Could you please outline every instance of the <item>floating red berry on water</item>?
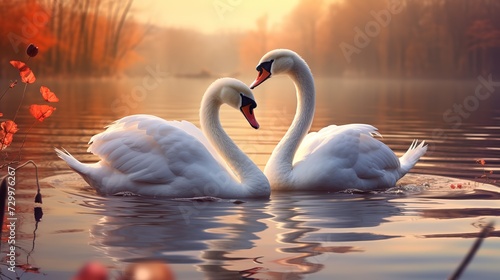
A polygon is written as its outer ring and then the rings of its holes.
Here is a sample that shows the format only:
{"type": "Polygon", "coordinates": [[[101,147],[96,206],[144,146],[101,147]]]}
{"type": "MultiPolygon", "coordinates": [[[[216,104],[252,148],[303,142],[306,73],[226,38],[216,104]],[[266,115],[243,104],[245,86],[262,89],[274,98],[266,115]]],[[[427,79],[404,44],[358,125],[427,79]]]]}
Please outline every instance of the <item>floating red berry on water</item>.
{"type": "Polygon", "coordinates": [[[35,57],[38,53],[38,47],[33,44],[31,44],[27,47],[26,51],[27,55],[31,57],[35,57]]]}

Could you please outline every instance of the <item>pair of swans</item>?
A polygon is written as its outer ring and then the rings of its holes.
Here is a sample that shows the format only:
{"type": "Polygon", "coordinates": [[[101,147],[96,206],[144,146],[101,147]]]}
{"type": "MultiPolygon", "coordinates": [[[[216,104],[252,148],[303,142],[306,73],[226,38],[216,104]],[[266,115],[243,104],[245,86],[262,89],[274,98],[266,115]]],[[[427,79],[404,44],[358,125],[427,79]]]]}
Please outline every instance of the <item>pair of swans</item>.
{"type": "Polygon", "coordinates": [[[423,142],[418,145],[415,141],[401,158],[397,158],[392,150],[372,135],[379,135],[375,127],[366,124],[332,125],[324,128],[317,132],[307,133],[311,126],[315,108],[315,91],[311,71],[303,59],[293,51],[278,49],[269,52],[262,57],[257,68],[259,75],[249,88],[240,81],[229,78],[219,79],[208,87],[202,100],[200,112],[200,122],[203,132],[188,122],[167,121],[150,115],[136,115],[125,117],[115,122],[104,131],[92,137],[88,150],[101,158],[99,162],[92,164],[83,164],[66,151],[56,149],[57,154],[93,187],[103,194],[113,194],[123,192],[131,192],[139,195],[177,197],[212,196],[227,198],[269,197],[272,185],[273,190],[325,190],[336,191],[353,188],[363,190],[370,190],[391,187],[414,166],[427,149],[423,142]],[[263,173],[234,143],[221,127],[218,113],[221,105],[226,104],[241,111],[252,127],[259,128],[253,112],[256,105],[251,90],[272,76],[281,74],[288,75],[294,82],[298,99],[296,115],[289,129],[272,153],[263,173]]]}
{"type": "Polygon", "coordinates": [[[145,196],[160,196],[182,198],[209,196],[228,198],[270,197],[270,186],[268,180],[259,168],[239,149],[222,128],[219,117],[219,109],[223,103],[241,111],[251,126],[256,129],[260,126],[255,118],[254,109],[257,105],[250,89],[238,79],[222,78],[212,83],[207,89],[202,99],[200,113],[200,122],[203,132],[191,123],[186,121],[169,121],[150,115],[133,115],[117,120],[104,131],[90,138],[88,151],[102,158],[99,162],[91,164],[83,164],[66,151],[56,149],[56,153],[74,170],[84,178],[88,184],[103,194],[114,194],[128,192],[145,196]]]}

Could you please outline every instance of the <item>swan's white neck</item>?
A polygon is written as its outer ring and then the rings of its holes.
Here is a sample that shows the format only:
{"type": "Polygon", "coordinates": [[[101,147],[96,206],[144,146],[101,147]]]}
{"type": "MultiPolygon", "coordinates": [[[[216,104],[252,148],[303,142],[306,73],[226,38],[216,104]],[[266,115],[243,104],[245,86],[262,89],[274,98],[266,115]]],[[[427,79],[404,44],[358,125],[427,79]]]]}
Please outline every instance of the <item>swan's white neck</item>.
{"type": "MultiPolygon", "coordinates": [[[[200,115],[200,121],[202,130],[212,144],[235,172],[241,182],[241,190],[234,190],[241,193],[245,188],[250,196],[269,196],[270,190],[268,180],[262,172],[247,155],[242,152],[222,128],[219,117],[219,110],[222,103],[217,92],[213,92],[204,95],[201,106],[200,115]]],[[[233,184],[229,180],[227,183],[229,189],[233,184]]],[[[232,178],[228,177],[229,179],[234,181],[232,178]]]]}
{"type": "Polygon", "coordinates": [[[297,107],[295,115],[291,125],[286,133],[274,150],[265,168],[264,172],[272,185],[281,184],[289,184],[292,179],[293,159],[298,148],[303,139],[311,127],[314,115],[315,105],[315,91],[313,78],[310,70],[305,61],[298,57],[294,57],[294,65],[292,69],[286,73],[292,79],[295,85],[297,98],[297,107]]]}

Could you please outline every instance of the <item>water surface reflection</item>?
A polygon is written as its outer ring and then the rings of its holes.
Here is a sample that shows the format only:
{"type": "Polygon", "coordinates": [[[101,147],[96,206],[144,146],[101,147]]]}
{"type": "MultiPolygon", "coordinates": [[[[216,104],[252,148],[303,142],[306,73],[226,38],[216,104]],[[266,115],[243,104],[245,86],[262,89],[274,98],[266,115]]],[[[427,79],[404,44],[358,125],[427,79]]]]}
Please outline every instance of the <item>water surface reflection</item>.
{"type": "MultiPolygon", "coordinates": [[[[406,217],[414,205],[419,203],[417,197],[412,198],[405,194],[402,202],[400,195],[382,193],[359,194],[275,193],[270,200],[247,200],[240,205],[228,200],[213,202],[193,202],[137,197],[96,197],[86,194],[79,194],[82,199],[81,205],[91,214],[100,216],[97,223],[91,227],[91,244],[117,263],[126,263],[154,259],[161,259],[173,265],[181,274],[196,267],[197,278],[212,279],[234,279],[238,277],[245,279],[301,279],[310,274],[320,274],[326,265],[336,267],[337,275],[348,274],[350,268],[335,266],[335,260],[344,258],[335,256],[367,253],[372,245],[367,247],[363,244],[390,244],[392,239],[408,239],[408,230],[384,231],[383,224],[390,224],[398,220],[409,221],[406,217]]],[[[451,209],[423,209],[416,214],[426,219],[435,219],[437,214],[451,209]]],[[[449,238],[465,236],[450,232],[441,234],[449,238]]],[[[483,213],[472,210],[467,217],[479,217],[483,213]]],[[[442,237],[435,234],[428,234],[421,237],[432,238],[442,237]]],[[[429,200],[427,192],[422,191],[425,200],[429,200]]],[[[455,219],[466,217],[459,215],[448,218],[455,219]]]]}
{"type": "MultiPolygon", "coordinates": [[[[23,150],[24,157],[37,161],[41,178],[57,178],[43,186],[45,216],[38,227],[35,249],[30,257],[41,270],[41,274],[29,274],[30,279],[67,279],[87,260],[96,259],[116,269],[131,262],[154,258],[168,261],[180,279],[309,279],[349,278],[354,279],[446,279],[461,260],[482,225],[491,219],[500,225],[498,187],[490,185],[500,178],[500,156],[499,95],[493,95],[457,127],[443,120],[443,113],[473,93],[477,82],[435,81],[396,81],[316,79],[318,94],[313,132],[329,124],[369,123],[377,127],[384,136],[383,141],[399,155],[403,154],[415,137],[429,141],[429,151],[406,177],[406,185],[428,185],[429,189],[409,188],[391,193],[354,194],[312,193],[274,194],[269,201],[249,200],[242,204],[235,204],[231,201],[211,202],[189,202],[131,197],[98,197],[73,173],[69,179],[67,166],[56,157],[52,147],[64,147],[83,162],[94,162],[96,157],[86,152],[88,139],[110,122],[126,114],[148,113],[172,120],[187,120],[199,125],[198,112],[201,96],[212,80],[174,79],[167,78],[161,86],[149,92],[143,101],[128,105],[127,112],[113,110],[111,103],[130,94],[130,89],[142,81],[66,81],[51,83],[51,88],[61,100],[51,118],[31,130],[23,150]],[[411,176],[416,173],[430,174],[423,179],[411,176]],[[477,159],[485,159],[486,165],[477,164],[477,159]],[[462,184],[462,189],[450,188],[462,184]]],[[[273,83],[265,84],[254,93],[259,105],[255,112],[262,127],[256,131],[249,127],[239,113],[222,107],[221,118],[224,127],[237,144],[262,168],[293,118],[296,103],[293,86],[288,79],[276,78],[273,83]]],[[[34,225],[32,210],[33,173],[27,169],[17,174],[20,183],[17,190],[30,191],[30,198],[18,197],[21,207],[18,214],[25,218],[19,229],[19,247],[30,249],[34,225]]],[[[486,239],[478,257],[466,272],[470,278],[494,279],[497,275],[499,243],[496,230],[491,237],[486,239]]],[[[24,115],[17,120],[21,128],[32,124],[32,116],[24,115]]],[[[39,95],[27,95],[26,104],[39,102],[39,95]]],[[[2,103],[0,109],[6,116],[13,110],[2,103]]],[[[20,250],[20,259],[26,258],[24,251],[20,250]]],[[[241,79],[251,81],[255,76],[241,79]]]]}

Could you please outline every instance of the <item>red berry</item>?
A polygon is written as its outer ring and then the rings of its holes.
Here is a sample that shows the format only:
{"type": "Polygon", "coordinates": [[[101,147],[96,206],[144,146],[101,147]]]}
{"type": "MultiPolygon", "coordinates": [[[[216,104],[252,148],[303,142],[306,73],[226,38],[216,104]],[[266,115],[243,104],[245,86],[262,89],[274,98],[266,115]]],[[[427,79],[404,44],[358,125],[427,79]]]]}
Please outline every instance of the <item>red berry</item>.
{"type": "Polygon", "coordinates": [[[27,47],[26,51],[27,55],[31,57],[35,57],[38,53],[38,47],[33,44],[31,44],[27,47]]]}

